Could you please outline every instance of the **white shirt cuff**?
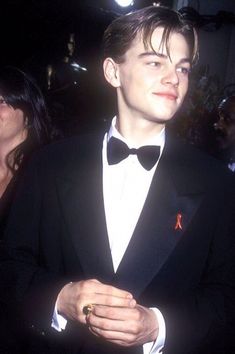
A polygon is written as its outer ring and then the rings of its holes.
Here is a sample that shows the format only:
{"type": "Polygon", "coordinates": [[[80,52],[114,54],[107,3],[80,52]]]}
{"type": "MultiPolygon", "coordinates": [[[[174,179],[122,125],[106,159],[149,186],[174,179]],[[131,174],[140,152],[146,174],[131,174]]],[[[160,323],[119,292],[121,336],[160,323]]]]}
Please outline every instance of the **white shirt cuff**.
{"type": "Polygon", "coordinates": [[[67,324],[67,320],[61,315],[58,313],[57,308],[57,304],[56,302],[54,309],[52,321],[51,323],[51,327],[52,327],[56,330],[60,332],[65,329],[67,324]]]}
{"type": "Polygon", "coordinates": [[[158,354],[162,353],[162,349],[163,349],[165,342],[166,334],[166,330],[165,321],[163,316],[160,310],[156,308],[151,308],[151,310],[153,310],[157,318],[158,323],[159,327],[159,330],[157,339],[153,342],[145,343],[143,346],[143,353],[146,354],[158,354]]]}

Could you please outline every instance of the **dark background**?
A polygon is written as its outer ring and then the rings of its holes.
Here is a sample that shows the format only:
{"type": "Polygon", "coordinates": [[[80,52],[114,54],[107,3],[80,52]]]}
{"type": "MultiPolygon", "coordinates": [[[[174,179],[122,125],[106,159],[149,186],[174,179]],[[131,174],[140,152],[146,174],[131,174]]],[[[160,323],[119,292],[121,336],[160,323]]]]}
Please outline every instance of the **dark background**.
{"type": "MultiPolygon", "coordinates": [[[[8,0],[0,6],[0,24],[1,44],[0,66],[11,65],[17,66],[28,72],[36,78],[46,98],[52,119],[67,135],[100,127],[115,111],[114,98],[113,93],[103,79],[101,60],[101,40],[104,29],[117,15],[146,6],[152,5],[153,1],[145,0],[136,0],[133,7],[121,8],[113,0],[8,0]],[[75,46],[72,57],[68,55],[68,42],[72,33],[74,36],[75,46]],[[73,69],[70,64],[74,62],[87,70],[73,69]],[[49,66],[53,72],[48,83],[48,70],[49,66]],[[65,56],[69,57],[69,63],[65,63],[65,56]]],[[[232,34],[235,22],[234,14],[231,10],[233,6],[218,5],[219,1],[215,0],[186,1],[164,0],[160,4],[176,8],[176,4],[189,5],[193,2],[194,8],[189,7],[189,15],[196,21],[201,33],[201,61],[198,73],[198,77],[194,78],[194,85],[206,76],[208,80],[216,75],[220,76],[220,90],[227,83],[223,82],[226,75],[227,67],[231,66],[231,58],[229,59],[230,42],[228,36],[232,34]],[[207,49],[214,44],[209,51],[207,49]]],[[[227,1],[227,5],[233,0],[227,1]]],[[[201,97],[205,97],[204,91],[201,97]]],[[[233,84],[233,80],[228,84],[233,84]]]]}
{"type": "MultiPolygon", "coordinates": [[[[47,101],[50,113],[55,123],[68,135],[82,131],[99,127],[115,111],[113,94],[103,79],[100,48],[103,31],[112,20],[120,14],[131,11],[134,7],[122,8],[112,0],[8,0],[0,7],[0,22],[1,46],[0,65],[14,65],[32,74],[37,80],[42,89],[47,101]],[[72,69],[70,65],[64,63],[64,57],[69,53],[67,44],[71,33],[74,33],[75,47],[73,55],[70,61],[78,64],[87,69],[86,71],[80,70],[76,71],[72,69]],[[51,86],[48,90],[48,65],[52,66],[53,71],[51,86]]],[[[136,1],[134,9],[150,5],[152,1],[136,1]]],[[[172,6],[172,0],[165,0],[163,5],[172,6]]]]}

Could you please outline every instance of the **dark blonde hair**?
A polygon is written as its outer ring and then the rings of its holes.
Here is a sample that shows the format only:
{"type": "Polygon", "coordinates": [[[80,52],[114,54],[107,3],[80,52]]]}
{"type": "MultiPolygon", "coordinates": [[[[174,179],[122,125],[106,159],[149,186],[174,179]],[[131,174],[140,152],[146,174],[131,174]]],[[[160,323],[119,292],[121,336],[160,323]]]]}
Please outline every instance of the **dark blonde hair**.
{"type": "Polygon", "coordinates": [[[124,62],[124,55],[131,46],[134,39],[136,38],[137,34],[141,34],[143,39],[144,46],[148,49],[149,45],[152,49],[151,38],[154,30],[159,27],[163,27],[164,29],[162,39],[161,46],[166,45],[166,49],[169,56],[169,38],[171,33],[178,33],[183,35],[189,47],[190,55],[190,60],[193,65],[196,62],[198,57],[198,49],[197,34],[195,29],[192,24],[188,21],[179,13],[162,6],[149,6],[119,17],[114,20],[108,27],[104,33],[103,40],[103,55],[104,59],[110,57],[118,63],[124,62]]]}

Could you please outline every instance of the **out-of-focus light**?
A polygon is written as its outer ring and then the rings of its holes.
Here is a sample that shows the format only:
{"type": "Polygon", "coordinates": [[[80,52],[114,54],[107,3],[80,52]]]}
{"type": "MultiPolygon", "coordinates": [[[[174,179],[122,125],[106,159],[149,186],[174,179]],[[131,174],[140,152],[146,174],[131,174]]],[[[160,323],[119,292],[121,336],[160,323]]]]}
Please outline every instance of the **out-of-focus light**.
{"type": "Polygon", "coordinates": [[[75,62],[73,62],[70,64],[74,69],[76,71],[80,71],[78,70],[87,71],[87,69],[86,68],[81,66],[75,62]]]}
{"type": "Polygon", "coordinates": [[[115,0],[116,3],[120,6],[125,7],[132,6],[134,4],[134,0],[115,0]]]}

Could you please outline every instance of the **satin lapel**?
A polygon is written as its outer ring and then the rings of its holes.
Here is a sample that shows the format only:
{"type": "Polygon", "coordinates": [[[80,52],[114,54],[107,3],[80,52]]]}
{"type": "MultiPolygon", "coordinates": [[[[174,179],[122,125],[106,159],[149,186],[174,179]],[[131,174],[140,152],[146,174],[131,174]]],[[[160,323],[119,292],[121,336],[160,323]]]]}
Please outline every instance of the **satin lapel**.
{"type": "Polygon", "coordinates": [[[157,274],[168,259],[182,237],[187,237],[187,232],[190,222],[196,211],[202,199],[202,191],[195,186],[188,186],[184,185],[184,174],[186,171],[179,169],[174,155],[168,154],[168,146],[166,146],[166,153],[163,155],[153,179],[146,201],[132,237],[125,254],[116,273],[115,284],[120,287],[128,289],[137,297],[157,274]],[[173,174],[180,174],[182,178],[182,182],[180,188],[174,183],[175,179],[173,174]]]}
{"type": "Polygon", "coordinates": [[[91,142],[85,142],[90,147],[84,150],[84,146],[78,154],[80,156],[73,165],[71,171],[65,171],[68,177],[58,180],[57,182],[60,201],[68,231],[72,238],[74,246],[79,258],[80,263],[87,278],[96,278],[107,283],[113,276],[113,269],[111,255],[110,251],[106,226],[103,200],[102,183],[102,137],[97,143],[91,142]]]}

